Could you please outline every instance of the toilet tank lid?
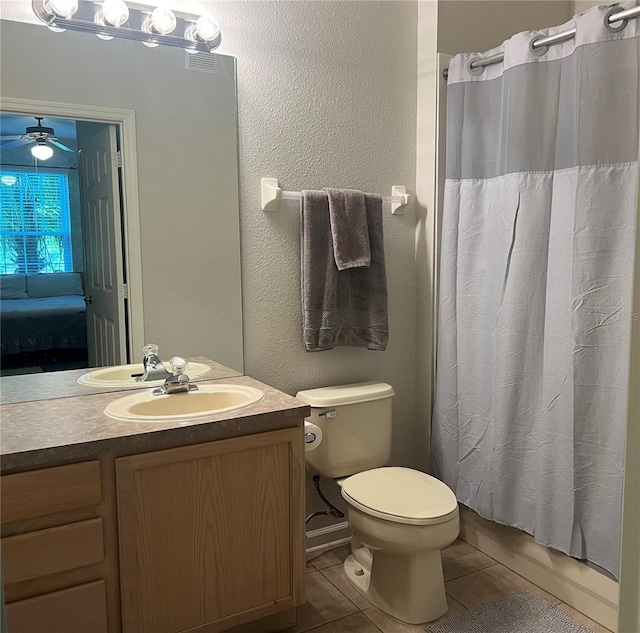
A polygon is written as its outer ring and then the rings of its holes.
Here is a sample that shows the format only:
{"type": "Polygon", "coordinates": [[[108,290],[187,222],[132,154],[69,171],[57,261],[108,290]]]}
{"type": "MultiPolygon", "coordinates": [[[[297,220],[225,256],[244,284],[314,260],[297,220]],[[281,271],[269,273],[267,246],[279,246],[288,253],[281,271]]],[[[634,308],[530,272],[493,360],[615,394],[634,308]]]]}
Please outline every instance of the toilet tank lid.
{"type": "Polygon", "coordinates": [[[353,404],[388,398],[395,395],[393,388],[389,384],[377,382],[363,382],[301,391],[296,394],[296,398],[308,404],[313,407],[331,407],[340,405],[353,404]]]}

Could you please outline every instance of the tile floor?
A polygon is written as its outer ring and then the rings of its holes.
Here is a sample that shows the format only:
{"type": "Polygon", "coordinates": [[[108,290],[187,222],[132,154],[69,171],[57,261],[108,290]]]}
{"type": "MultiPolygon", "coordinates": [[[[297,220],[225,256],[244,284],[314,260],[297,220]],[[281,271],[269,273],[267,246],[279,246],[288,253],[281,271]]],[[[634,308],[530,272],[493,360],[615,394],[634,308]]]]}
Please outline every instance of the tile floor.
{"type": "MultiPolygon", "coordinates": [[[[349,545],[307,555],[307,603],[298,609],[298,625],[294,628],[288,629],[287,633],[301,633],[309,630],[315,633],[424,633],[424,625],[407,625],[391,618],[373,606],[348,584],[343,574],[342,563],[349,553],[349,545]]],[[[443,551],[443,566],[449,609],[446,617],[452,616],[483,603],[492,602],[510,593],[527,589],[540,595],[597,633],[611,633],[606,629],[464,542],[459,539],[443,551]]]]}

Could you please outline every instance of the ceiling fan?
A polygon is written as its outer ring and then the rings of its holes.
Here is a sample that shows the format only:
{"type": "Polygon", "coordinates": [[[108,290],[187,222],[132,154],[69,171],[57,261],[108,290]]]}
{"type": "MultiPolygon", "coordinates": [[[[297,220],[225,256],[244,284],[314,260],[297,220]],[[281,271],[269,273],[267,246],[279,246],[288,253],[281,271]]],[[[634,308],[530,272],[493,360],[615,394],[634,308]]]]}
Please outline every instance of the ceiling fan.
{"type": "Polygon", "coordinates": [[[55,133],[53,128],[41,125],[44,117],[34,117],[37,121],[37,125],[26,127],[25,133],[21,135],[3,135],[0,139],[0,145],[4,151],[16,148],[29,143],[35,143],[31,150],[32,155],[41,160],[45,160],[51,157],[53,153],[52,145],[69,152],[75,151],[57,140],[54,135],[55,133]]]}

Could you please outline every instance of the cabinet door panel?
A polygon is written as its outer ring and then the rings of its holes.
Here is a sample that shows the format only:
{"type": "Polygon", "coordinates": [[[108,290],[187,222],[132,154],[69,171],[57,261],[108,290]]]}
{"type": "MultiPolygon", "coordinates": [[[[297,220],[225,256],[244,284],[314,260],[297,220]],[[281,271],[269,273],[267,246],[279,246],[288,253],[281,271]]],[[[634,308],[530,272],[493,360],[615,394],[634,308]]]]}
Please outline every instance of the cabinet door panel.
{"type": "Polygon", "coordinates": [[[117,459],[123,622],[128,633],[177,633],[265,606],[292,599],[292,444],[300,439],[300,428],[272,432],[117,459]]]}

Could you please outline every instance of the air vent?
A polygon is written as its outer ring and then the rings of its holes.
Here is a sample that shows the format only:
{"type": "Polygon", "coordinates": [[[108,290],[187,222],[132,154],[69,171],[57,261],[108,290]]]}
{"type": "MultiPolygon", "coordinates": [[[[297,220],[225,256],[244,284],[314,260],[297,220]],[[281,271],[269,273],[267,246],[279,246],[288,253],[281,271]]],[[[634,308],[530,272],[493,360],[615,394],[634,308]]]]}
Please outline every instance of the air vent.
{"type": "Polygon", "coordinates": [[[190,54],[185,52],[185,69],[213,74],[218,74],[218,56],[211,53],[204,53],[200,52],[196,54],[190,54]]]}

